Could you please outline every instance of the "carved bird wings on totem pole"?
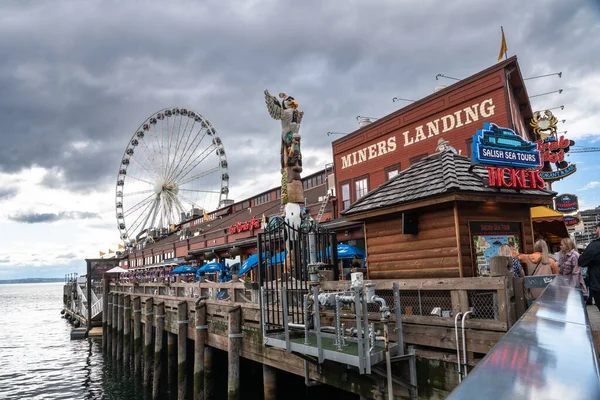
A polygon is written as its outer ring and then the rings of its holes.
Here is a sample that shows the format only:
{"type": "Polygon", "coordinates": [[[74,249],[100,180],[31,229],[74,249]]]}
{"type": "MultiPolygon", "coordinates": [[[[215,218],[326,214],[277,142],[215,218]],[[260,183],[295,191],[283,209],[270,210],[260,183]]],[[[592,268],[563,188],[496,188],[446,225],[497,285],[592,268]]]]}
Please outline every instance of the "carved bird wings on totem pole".
{"type": "Polygon", "coordinates": [[[288,145],[290,134],[299,144],[300,138],[299,130],[304,112],[297,109],[298,104],[293,97],[280,92],[278,97],[282,99],[282,103],[274,96],[270,94],[268,90],[264,90],[265,101],[269,114],[273,119],[281,121],[282,132],[281,136],[282,140],[281,167],[285,168],[286,160],[293,157],[294,146],[288,145]],[[289,154],[284,154],[287,148],[289,154]]]}

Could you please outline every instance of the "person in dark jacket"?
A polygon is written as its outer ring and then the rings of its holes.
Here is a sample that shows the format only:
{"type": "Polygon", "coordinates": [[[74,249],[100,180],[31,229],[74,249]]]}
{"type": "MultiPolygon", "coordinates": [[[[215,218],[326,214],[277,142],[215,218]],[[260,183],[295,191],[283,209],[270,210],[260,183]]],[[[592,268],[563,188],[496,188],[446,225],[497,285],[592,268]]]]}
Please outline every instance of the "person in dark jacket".
{"type": "Polygon", "coordinates": [[[597,239],[590,242],[585,250],[579,258],[578,263],[580,267],[587,267],[588,269],[590,296],[594,298],[594,302],[600,311],[600,222],[596,226],[596,231],[597,239]]]}

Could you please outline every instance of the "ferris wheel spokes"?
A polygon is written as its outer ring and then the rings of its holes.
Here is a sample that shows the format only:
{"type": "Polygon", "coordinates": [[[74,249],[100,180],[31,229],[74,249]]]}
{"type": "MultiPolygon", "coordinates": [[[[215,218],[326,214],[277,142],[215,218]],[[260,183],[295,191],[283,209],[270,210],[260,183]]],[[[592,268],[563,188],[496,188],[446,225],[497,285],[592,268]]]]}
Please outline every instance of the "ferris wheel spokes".
{"type": "Polygon", "coordinates": [[[158,111],[149,117],[132,136],[124,152],[117,180],[116,197],[116,210],[118,226],[122,239],[127,243],[140,236],[138,232],[147,231],[149,236],[166,235],[169,227],[185,219],[189,212],[189,207],[215,210],[229,194],[227,166],[224,147],[215,129],[210,122],[201,115],[182,108],[172,108],[158,111]]]}

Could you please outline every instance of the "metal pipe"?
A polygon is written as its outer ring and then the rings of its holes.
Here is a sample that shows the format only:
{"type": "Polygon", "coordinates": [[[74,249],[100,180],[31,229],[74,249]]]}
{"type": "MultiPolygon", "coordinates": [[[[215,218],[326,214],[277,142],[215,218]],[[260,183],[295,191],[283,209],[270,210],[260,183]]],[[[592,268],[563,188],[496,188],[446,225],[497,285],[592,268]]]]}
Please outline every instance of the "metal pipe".
{"type": "Polygon", "coordinates": [[[472,311],[468,311],[463,314],[462,319],[462,337],[463,353],[464,371],[464,375],[465,379],[468,373],[467,368],[466,342],[465,335],[465,320],[467,316],[467,315],[472,313],[472,311]]]}
{"type": "Polygon", "coordinates": [[[340,332],[341,326],[340,328],[341,322],[340,317],[341,307],[340,296],[335,295],[335,313],[334,317],[335,321],[336,347],[340,352],[342,349],[341,342],[341,338],[342,334],[340,332]]]}
{"type": "Polygon", "coordinates": [[[386,363],[387,381],[388,399],[393,400],[393,385],[392,378],[391,363],[391,359],[389,345],[389,324],[388,320],[383,322],[384,328],[385,352],[386,363]]]}
{"type": "Polygon", "coordinates": [[[455,315],[454,325],[455,327],[455,337],[456,343],[458,371],[458,375],[459,383],[462,382],[461,366],[460,357],[460,353],[458,335],[458,318],[463,314],[460,312],[455,315]]]}

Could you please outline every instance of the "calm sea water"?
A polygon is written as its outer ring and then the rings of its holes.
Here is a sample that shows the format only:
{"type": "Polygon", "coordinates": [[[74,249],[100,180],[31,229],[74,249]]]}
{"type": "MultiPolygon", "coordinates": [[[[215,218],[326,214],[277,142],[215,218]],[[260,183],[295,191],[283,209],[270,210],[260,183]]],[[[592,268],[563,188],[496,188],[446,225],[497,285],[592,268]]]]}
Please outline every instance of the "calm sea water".
{"type": "MultiPolygon", "coordinates": [[[[101,339],[70,340],[71,325],[61,316],[63,283],[42,283],[38,284],[22,284],[0,285],[0,399],[113,399],[124,400],[151,399],[150,393],[142,388],[140,380],[135,378],[131,372],[102,354],[101,339]]],[[[324,386],[309,389],[304,386],[302,377],[278,373],[278,398],[289,400],[315,398],[358,398],[352,395],[324,386]]],[[[259,364],[242,359],[241,370],[242,399],[262,399],[262,371],[259,364]]],[[[227,362],[226,352],[215,351],[215,390],[217,399],[226,398],[227,362]]],[[[161,391],[161,399],[176,399],[176,391],[165,387],[161,391]]],[[[188,360],[193,360],[193,353],[188,355],[188,360]]],[[[188,381],[191,387],[191,375],[188,381]]],[[[166,386],[167,379],[162,379],[166,386]]]]}

